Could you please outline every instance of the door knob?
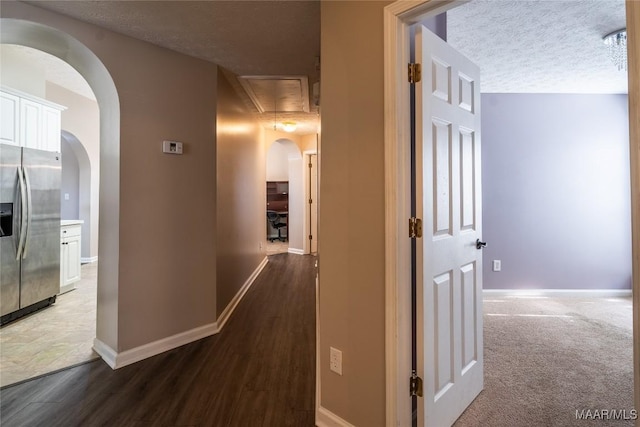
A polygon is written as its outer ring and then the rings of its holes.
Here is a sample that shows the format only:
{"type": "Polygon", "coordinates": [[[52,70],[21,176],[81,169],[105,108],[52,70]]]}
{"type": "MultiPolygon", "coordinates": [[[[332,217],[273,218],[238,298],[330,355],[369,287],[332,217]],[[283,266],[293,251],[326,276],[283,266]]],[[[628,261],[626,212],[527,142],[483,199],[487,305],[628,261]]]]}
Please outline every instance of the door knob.
{"type": "Polygon", "coordinates": [[[485,242],[480,241],[480,239],[477,239],[476,242],[476,247],[477,249],[481,249],[487,246],[487,243],[485,242]]]}

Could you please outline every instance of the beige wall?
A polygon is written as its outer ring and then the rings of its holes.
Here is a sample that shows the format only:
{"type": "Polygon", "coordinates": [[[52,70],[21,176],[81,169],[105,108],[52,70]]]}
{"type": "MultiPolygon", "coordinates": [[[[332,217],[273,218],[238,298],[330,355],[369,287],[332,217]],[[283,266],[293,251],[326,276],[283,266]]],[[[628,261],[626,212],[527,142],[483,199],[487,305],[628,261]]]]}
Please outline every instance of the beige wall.
{"type": "MultiPolygon", "coordinates": [[[[46,87],[46,99],[67,107],[62,113],[62,130],[67,131],[74,135],[84,148],[88,157],[88,165],[82,163],[81,154],[76,154],[80,163],[80,181],[79,218],[85,221],[82,227],[82,246],[81,257],[86,258],[93,258],[98,256],[98,224],[100,158],[99,111],[97,102],[48,81],[46,87]]],[[[76,151],[78,147],[72,148],[76,151]]]]}
{"type": "Polygon", "coordinates": [[[317,135],[315,134],[308,134],[310,135],[305,135],[301,136],[299,146],[302,152],[306,151],[310,151],[317,150],[317,135]]]}
{"type": "Polygon", "coordinates": [[[385,423],[385,375],[384,200],[383,57],[383,7],[390,2],[321,2],[321,30],[322,170],[319,249],[320,253],[320,329],[321,406],[357,426],[380,427],[385,423]],[[329,370],[329,346],[343,350],[343,375],[339,376],[329,370]]]}
{"type": "Polygon", "coordinates": [[[299,135],[299,134],[288,133],[283,131],[275,131],[270,128],[266,128],[264,131],[266,147],[268,149],[276,140],[281,139],[285,139],[289,140],[293,142],[297,145],[301,152],[305,150],[312,150],[316,148],[316,134],[299,135]]]}
{"type": "MultiPolygon", "coordinates": [[[[119,148],[117,135],[108,140],[109,147],[101,147],[100,257],[99,274],[98,338],[119,352],[133,348],[214,322],[216,317],[215,223],[215,182],[216,178],[215,135],[217,67],[213,64],[177,53],[22,3],[2,2],[2,18],[13,18],[41,23],[70,35],[97,55],[114,81],[119,96],[120,118],[119,148]],[[165,138],[185,142],[185,153],[181,156],[162,154],[161,143],[165,138]],[[111,322],[116,322],[115,333],[111,322]]],[[[95,67],[75,50],[61,48],[65,40],[53,39],[46,42],[56,45],[55,55],[87,65],[79,72],[94,86],[95,67]]],[[[117,112],[117,106],[111,105],[104,112],[101,104],[101,120],[117,112]]],[[[94,89],[99,102],[106,92],[94,89]]],[[[32,45],[45,43],[33,38],[32,45]]]]}
{"type": "Polygon", "coordinates": [[[217,301],[218,315],[222,312],[265,256],[263,248],[266,240],[266,225],[265,210],[266,196],[265,153],[262,130],[251,114],[247,112],[242,101],[238,96],[224,74],[220,71],[218,78],[217,153],[217,222],[218,226],[217,275],[217,301]]]}

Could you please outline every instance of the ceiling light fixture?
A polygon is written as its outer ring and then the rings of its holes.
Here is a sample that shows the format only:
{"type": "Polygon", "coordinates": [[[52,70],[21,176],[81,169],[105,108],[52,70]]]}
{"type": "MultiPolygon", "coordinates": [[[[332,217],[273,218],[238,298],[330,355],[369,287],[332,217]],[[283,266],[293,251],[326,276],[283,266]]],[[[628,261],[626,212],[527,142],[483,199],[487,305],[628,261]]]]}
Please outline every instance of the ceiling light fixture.
{"type": "Polygon", "coordinates": [[[609,55],[613,63],[615,64],[619,71],[623,70],[627,71],[627,35],[626,28],[625,28],[613,32],[603,37],[603,41],[608,47],[609,55]]]}
{"type": "Polygon", "coordinates": [[[282,122],[282,127],[284,131],[289,132],[294,132],[297,128],[297,124],[294,122],[284,121],[286,122],[282,122]]]}
{"type": "MultiPolygon", "coordinates": [[[[274,115],[273,130],[276,131],[278,126],[277,125],[278,100],[278,81],[274,80],[273,92],[274,94],[274,115]]],[[[297,123],[292,121],[282,121],[281,126],[282,130],[289,133],[294,132],[297,128],[297,123]]]]}

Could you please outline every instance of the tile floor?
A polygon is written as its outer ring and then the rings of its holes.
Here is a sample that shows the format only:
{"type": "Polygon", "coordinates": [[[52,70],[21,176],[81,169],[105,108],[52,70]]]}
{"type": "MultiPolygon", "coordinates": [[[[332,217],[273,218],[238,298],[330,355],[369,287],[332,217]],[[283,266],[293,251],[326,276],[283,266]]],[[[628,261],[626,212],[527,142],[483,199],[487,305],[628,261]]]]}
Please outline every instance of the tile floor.
{"type": "Polygon", "coordinates": [[[288,251],[288,242],[282,242],[275,240],[277,241],[271,242],[267,241],[266,246],[266,254],[268,255],[272,255],[282,253],[287,253],[288,251]]]}
{"type": "Polygon", "coordinates": [[[58,296],[56,303],[52,306],[3,326],[0,330],[0,387],[60,369],[98,358],[97,354],[92,349],[93,341],[95,337],[96,313],[97,263],[82,264],[82,279],[76,283],[76,289],[58,296]]]}

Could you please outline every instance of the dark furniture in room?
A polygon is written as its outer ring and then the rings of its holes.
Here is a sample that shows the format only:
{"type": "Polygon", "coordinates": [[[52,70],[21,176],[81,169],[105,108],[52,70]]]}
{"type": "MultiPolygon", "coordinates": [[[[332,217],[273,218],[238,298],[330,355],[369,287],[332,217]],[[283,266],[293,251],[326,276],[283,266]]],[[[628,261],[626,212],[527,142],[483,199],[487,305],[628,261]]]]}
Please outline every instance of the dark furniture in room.
{"type": "Polygon", "coordinates": [[[268,226],[267,229],[267,239],[272,242],[275,240],[286,241],[288,237],[288,231],[287,227],[288,221],[288,190],[289,185],[288,181],[267,181],[266,186],[266,193],[267,201],[266,206],[268,226]],[[274,235],[277,229],[277,237],[274,235]]]}
{"type": "Polygon", "coordinates": [[[279,212],[288,212],[288,188],[289,186],[288,181],[267,181],[266,188],[267,202],[266,209],[279,212]]]}
{"type": "Polygon", "coordinates": [[[271,210],[267,210],[267,219],[269,223],[272,227],[278,231],[278,237],[268,237],[268,240],[272,242],[276,239],[283,242],[286,241],[286,237],[282,237],[282,228],[287,227],[287,223],[280,221],[281,216],[278,212],[271,210]]]}

